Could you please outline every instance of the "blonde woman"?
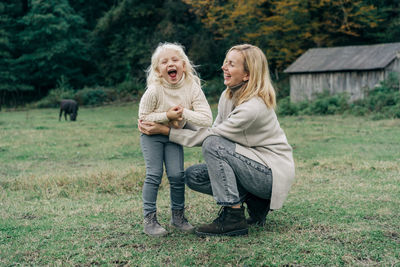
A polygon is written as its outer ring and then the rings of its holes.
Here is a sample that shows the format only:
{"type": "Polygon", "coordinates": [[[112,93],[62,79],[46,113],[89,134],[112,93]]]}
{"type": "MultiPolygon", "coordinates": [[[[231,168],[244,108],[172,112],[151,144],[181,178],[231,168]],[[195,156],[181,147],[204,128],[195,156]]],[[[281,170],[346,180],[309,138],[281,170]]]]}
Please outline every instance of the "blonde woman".
{"type": "Polygon", "coordinates": [[[202,225],[195,230],[199,236],[210,235],[244,235],[248,233],[248,224],[264,225],[269,209],[280,209],[287,196],[295,175],[292,148],[288,143],[285,133],[281,128],[274,110],[276,103],[275,92],[270,79],[268,64],[265,55],[258,47],[247,44],[233,46],[227,53],[222,67],[226,89],[222,94],[219,101],[217,118],[211,128],[206,127],[193,130],[185,129],[174,129],[167,126],[148,122],[139,123],[139,130],[146,134],[161,134],[169,136],[169,140],[185,146],[202,146],[203,155],[206,163],[192,166],[185,171],[186,178],[185,182],[191,188],[199,192],[212,195],[221,209],[219,215],[212,223],[202,225]],[[246,221],[243,203],[246,203],[250,217],[246,221]]]}
{"type": "MultiPolygon", "coordinates": [[[[152,54],[151,65],[148,69],[147,88],[141,99],[139,107],[139,119],[159,123],[170,127],[183,128],[187,122],[200,126],[212,126],[212,113],[201,87],[200,80],[195,71],[182,46],[175,43],[161,43],[152,54]]],[[[150,236],[156,237],[166,235],[168,231],[159,224],[156,214],[156,203],[158,190],[163,174],[163,164],[165,164],[166,171],[170,185],[171,211],[171,226],[183,231],[191,232],[195,228],[189,223],[184,215],[184,194],[185,190],[183,162],[183,149],[181,145],[171,142],[165,135],[146,135],[142,134],[140,138],[141,146],[146,166],[146,176],[142,191],[144,222],[144,232],[150,236]]]]}

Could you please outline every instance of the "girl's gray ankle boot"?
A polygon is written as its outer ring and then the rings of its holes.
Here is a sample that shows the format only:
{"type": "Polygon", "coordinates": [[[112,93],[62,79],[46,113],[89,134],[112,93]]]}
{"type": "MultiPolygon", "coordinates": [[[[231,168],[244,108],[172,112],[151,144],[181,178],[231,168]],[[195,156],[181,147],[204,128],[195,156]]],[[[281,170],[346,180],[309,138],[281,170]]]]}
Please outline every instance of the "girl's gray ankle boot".
{"type": "Polygon", "coordinates": [[[157,220],[156,213],[157,212],[154,212],[149,214],[144,217],[144,233],[145,233],[150,236],[157,237],[164,236],[168,234],[168,232],[161,226],[157,220]]]}
{"type": "Polygon", "coordinates": [[[188,221],[185,217],[184,214],[184,209],[180,209],[182,210],[172,210],[171,225],[172,226],[182,231],[187,232],[193,232],[194,230],[194,228],[188,221]]]}

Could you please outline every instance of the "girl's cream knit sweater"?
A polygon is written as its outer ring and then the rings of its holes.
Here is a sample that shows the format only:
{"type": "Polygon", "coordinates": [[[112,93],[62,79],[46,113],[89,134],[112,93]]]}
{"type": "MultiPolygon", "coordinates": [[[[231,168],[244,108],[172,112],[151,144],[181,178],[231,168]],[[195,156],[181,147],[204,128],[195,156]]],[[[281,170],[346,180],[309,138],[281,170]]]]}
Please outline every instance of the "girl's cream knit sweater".
{"type": "Polygon", "coordinates": [[[164,124],[168,124],[167,111],[172,107],[180,105],[184,108],[183,115],[183,120],[179,123],[182,127],[187,121],[195,125],[208,127],[212,125],[212,112],[204,94],[199,85],[192,81],[186,79],[184,75],[180,81],[176,85],[170,84],[163,80],[161,84],[157,85],[150,85],[145,92],[141,99],[139,107],[139,119],[146,121],[151,121],[164,124]]]}

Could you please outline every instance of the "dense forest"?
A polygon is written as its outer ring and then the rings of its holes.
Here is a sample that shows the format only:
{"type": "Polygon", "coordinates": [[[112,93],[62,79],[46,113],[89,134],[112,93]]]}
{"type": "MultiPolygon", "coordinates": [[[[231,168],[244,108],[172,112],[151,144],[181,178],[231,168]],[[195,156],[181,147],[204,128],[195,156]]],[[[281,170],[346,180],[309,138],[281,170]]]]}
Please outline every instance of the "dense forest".
{"type": "MultiPolygon", "coordinates": [[[[395,0],[205,0],[53,0],[1,0],[0,8],[0,104],[11,106],[20,105],[41,99],[58,87],[69,88],[75,92],[97,87],[118,88],[137,95],[145,86],[145,70],[149,65],[152,52],[159,42],[178,42],[185,46],[189,58],[195,63],[203,81],[214,81],[221,75],[220,66],[227,49],[234,44],[246,42],[254,44],[262,48],[268,57],[272,75],[275,81],[285,78],[281,72],[308,48],[393,42],[400,42],[400,1],[395,0]]],[[[215,94],[211,86],[206,93],[215,94]]]]}

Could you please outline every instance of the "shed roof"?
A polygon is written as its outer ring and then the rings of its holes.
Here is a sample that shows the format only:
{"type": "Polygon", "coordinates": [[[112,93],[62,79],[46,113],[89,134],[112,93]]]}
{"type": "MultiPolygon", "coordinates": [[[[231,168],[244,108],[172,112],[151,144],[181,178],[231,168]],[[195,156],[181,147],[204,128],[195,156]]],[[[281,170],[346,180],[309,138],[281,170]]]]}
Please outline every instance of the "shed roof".
{"type": "Polygon", "coordinates": [[[359,70],[366,70],[383,69],[393,61],[400,54],[400,43],[387,43],[385,44],[351,46],[324,48],[316,48],[310,49],[302,55],[283,72],[288,73],[298,73],[321,72],[325,72],[359,70]]]}

